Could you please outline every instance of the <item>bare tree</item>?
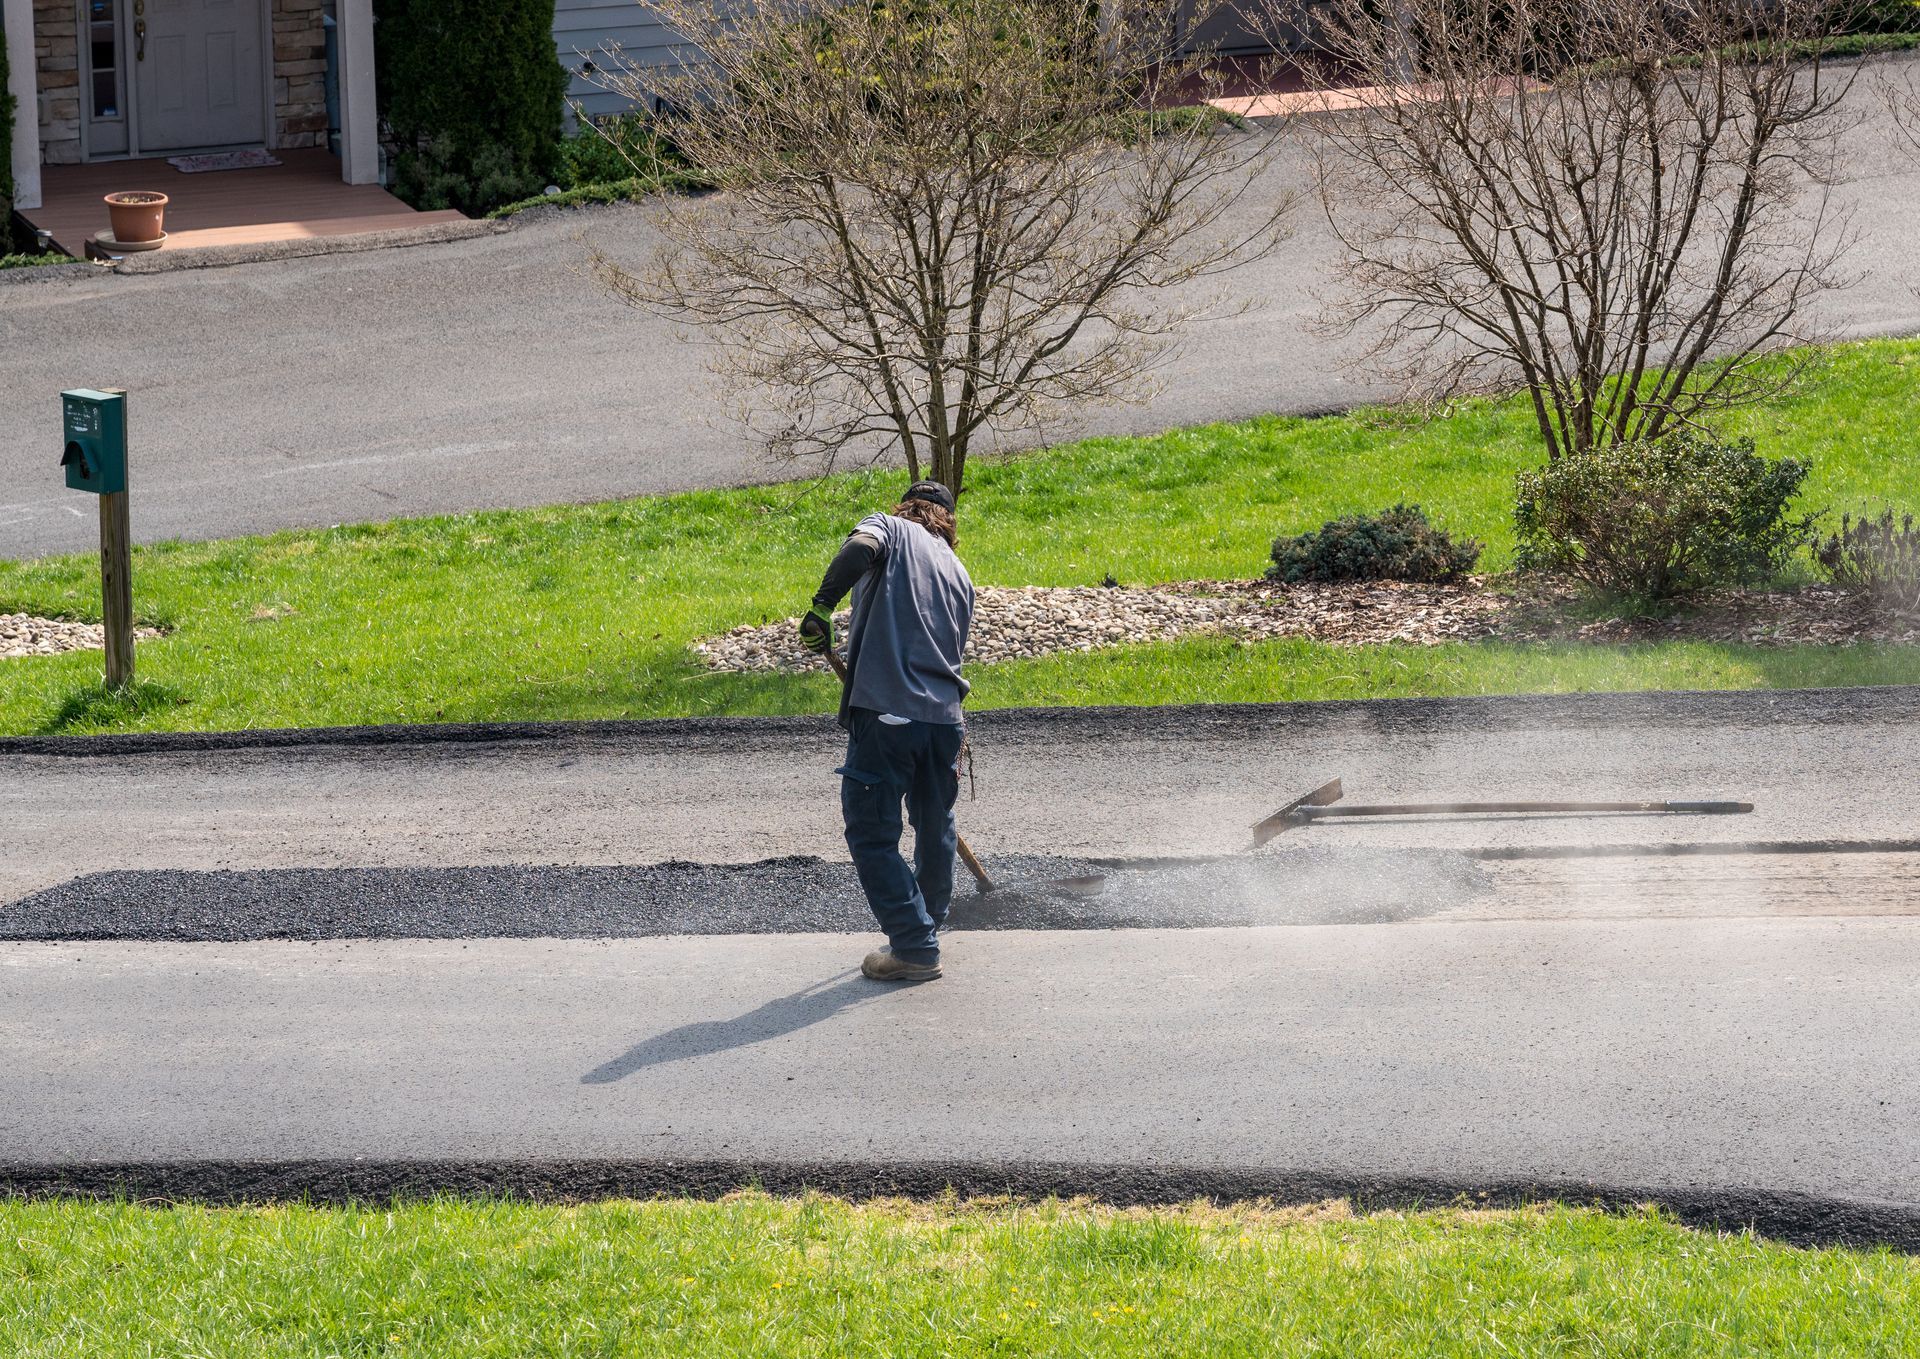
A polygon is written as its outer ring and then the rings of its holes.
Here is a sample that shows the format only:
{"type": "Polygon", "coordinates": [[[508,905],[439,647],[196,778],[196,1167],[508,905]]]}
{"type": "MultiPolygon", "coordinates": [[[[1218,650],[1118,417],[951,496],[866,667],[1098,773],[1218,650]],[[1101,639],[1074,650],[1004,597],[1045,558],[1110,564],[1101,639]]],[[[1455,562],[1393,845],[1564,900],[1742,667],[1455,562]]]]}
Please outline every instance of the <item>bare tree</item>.
{"type": "Polygon", "coordinates": [[[1074,405],[1144,395],[1152,366],[1179,325],[1210,304],[1186,285],[1260,254],[1280,239],[1284,201],[1248,201],[1273,132],[1188,107],[1208,92],[1202,62],[1174,55],[1174,0],[1098,5],[1069,0],[866,0],[824,5],[807,0],[653,0],[661,19],[705,58],[674,72],[617,61],[606,83],[624,95],[670,111],[668,135],[720,192],[663,206],[666,244],[646,268],[597,257],[598,274],[623,299],[711,329],[718,341],[714,365],[740,413],[779,457],[903,456],[910,470],[960,489],[971,450],[1074,405]]]}
{"type": "Polygon", "coordinates": [[[1920,63],[1908,63],[1898,70],[1888,74],[1884,86],[1896,131],[1912,151],[1920,153],[1920,63]]]}
{"type": "Polygon", "coordinates": [[[1819,51],[1841,16],[1828,0],[1396,0],[1341,0],[1325,38],[1371,93],[1360,111],[1317,118],[1321,199],[1345,250],[1344,276],[1353,291],[1330,325],[1368,330],[1374,354],[1428,397],[1524,386],[1550,455],[1650,438],[1769,395],[1795,379],[1799,365],[1760,362],[1768,351],[1816,337],[1805,316],[1811,296],[1846,281],[1837,266],[1851,236],[1845,214],[1830,203],[1852,70],[1823,63],[1819,51]]]}

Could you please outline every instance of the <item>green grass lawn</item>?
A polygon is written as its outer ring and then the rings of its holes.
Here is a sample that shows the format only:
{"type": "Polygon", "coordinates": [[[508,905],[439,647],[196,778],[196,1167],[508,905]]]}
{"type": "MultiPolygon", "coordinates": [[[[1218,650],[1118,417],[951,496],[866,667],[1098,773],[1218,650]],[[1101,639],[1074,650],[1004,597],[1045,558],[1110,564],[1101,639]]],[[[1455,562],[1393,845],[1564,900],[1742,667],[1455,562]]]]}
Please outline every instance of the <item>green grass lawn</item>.
{"type": "MultiPolygon", "coordinates": [[[[139,550],[133,563],[137,613],[172,634],[140,649],[140,687],[128,697],[103,694],[97,652],[0,662],[0,731],[11,733],[825,711],[834,693],[825,677],[710,675],[689,658],[686,644],[704,634],[799,613],[842,534],[861,513],[893,502],[900,476],[856,473],[812,485],[751,488],[526,511],[490,512],[139,550]]],[[[1434,421],[1386,410],[1318,420],[1267,418],[1138,438],[1093,439],[1040,454],[977,464],[963,507],[961,552],[980,583],[1074,585],[1259,575],[1274,535],[1307,530],[1338,514],[1418,501],[1445,528],[1485,539],[1487,568],[1510,563],[1513,473],[1539,457],[1524,408],[1506,403],[1470,403],[1434,421]]],[[[1290,641],[1253,645],[1195,640],[976,668],[974,706],[1263,700],[1567,690],[1920,682],[1920,648],[1774,649],[1685,644],[1626,647],[1473,644],[1352,649],[1290,641]]],[[[1920,509],[1920,341],[1854,344],[1831,350],[1812,384],[1794,397],[1727,422],[1726,433],[1753,435],[1764,453],[1811,458],[1807,504],[1859,510],[1888,502],[1920,509]]],[[[98,618],[98,566],[89,556],[0,564],[0,610],[98,618]]]]}
{"type": "Polygon", "coordinates": [[[1920,1352],[1920,1261],[1883,1251],[1803,1250],[1743,1237],[1692,1233],[1655,1214],[1612,1216],[1569,1208],[1352,1217],[1340,1204],[1292,1212],[1205,1208],[1121,1213],[1076,1205],[864,1205],[743,1195],[719,1203],[666,1201],[563,1208],[449,1200],[353,1210],[246,1209],[0,1202],[0,1350],[14,1359],[134,1356],[506,1356],[1123,1355],[1404,1357],[1511,1356],[1909,1356],[1920,1352]]]}

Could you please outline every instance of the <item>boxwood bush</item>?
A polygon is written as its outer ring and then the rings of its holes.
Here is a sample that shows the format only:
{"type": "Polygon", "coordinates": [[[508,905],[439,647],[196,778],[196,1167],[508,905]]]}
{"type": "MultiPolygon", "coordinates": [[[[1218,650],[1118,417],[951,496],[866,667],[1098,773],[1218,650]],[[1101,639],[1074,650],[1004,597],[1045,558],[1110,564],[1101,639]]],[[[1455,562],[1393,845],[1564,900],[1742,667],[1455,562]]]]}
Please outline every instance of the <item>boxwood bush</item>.
{"type": "Polygon", "coordinates": [[[1712,586],[1753,584],[1773,577],[1813,536],[1814,517],[1788,513],[1811,466],[1796,459],[1769,460],[1757,454],[1750,439],[1729,443],[1687,433],[1652,442],[1591,449],[1562,455],[1540,470],[1520,473],[1515,520],[1519,569],[1566,576],[1614,597],[1660,601],[1712,586]]]}
{"type": "Polygon", "coordinates": [[[559,173],[555,181],[565,190],[596,184],[614,184],[634,179],[655,177],[665,171],[684,168],[685,164],[655,118],[636,112],[583,121],[575,134],[563,140],[559,150],[559,173]]]}

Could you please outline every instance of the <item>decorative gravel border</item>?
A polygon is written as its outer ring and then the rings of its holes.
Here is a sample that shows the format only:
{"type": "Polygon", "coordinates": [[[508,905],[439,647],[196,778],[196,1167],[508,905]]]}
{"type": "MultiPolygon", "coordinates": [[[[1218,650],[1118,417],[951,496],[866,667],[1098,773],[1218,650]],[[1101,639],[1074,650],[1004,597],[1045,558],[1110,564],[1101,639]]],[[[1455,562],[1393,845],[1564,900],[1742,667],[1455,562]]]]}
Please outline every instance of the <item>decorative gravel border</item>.
{"type": "MultiPolygon", "coordinates": [[[[1581,642],[1615,644],[1688,640],[1757,645],[1920,644],[1920,613],[1882,607],[1867,591],[1830,586],[1710,594],[1668,617],[1579,616],[1574,591],[1534,585],[1517,591],[1481,577],[1447,585],[1376,582],[1282,586],[1271,582],[1191,581],[1148,587],[980,587],[967,659],[980,664],[1211,634],[1253,641],[1291,637],[1348,646],[1396,643],[1426,646],[1480,640],[1581,642]]],[[[795,618],[743,627],[693,643],[693,654],[715,671],[800,672],[825,670],[825,664],[798,645],[795,618]]],[[[843,611],[836,619],[843,631],[849,615],[843,611]]]]}
{"type": "MultiPolygon", "coordinates": [[[[43,618],[23,613],[0,614],[0,659],[53,655],[80,650],[102,650],[105,646],[103,625],[69,620],[43,618]]],[[[155,640],[164,635],[159,629],[135,628],[136,641],[155,640]]]]}
{"type": "MultiPolygon", "coordinates": [[[[1294,637],[1356,645],[1393,642],[1427,645],[1493,636],[1512,601],[1478,583],[1423,585],[1394,582],[1286,587],[1264,582],[1195,581],[1151,587],[979,587],[967,660],[979,664],[1173,639],[1194,634],[1226,635],[1250,641],[1294,637]]],[[[694,643],[692,652],[713,670],[798,672],[825,669],[825,664],[798,645],[795,618],[780,622],[746,626],[694,643]]],[[[836,620],[843,630],[849,615],[843,611],[836,620]]]]}

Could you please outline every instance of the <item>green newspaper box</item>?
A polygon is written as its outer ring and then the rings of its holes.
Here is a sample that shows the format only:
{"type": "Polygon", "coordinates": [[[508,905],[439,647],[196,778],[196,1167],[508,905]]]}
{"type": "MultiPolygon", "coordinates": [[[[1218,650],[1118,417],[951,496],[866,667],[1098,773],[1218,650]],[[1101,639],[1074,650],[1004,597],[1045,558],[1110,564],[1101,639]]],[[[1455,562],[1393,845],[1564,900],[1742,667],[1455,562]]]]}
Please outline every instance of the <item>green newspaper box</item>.
{"type": "Polygon", "coordinates": [[[124,394],[78,389],[62,392],[64,443],[61,465],[66,473],[66,487],[98,494],[118,493],[126,490],[127,446],[124,394]]]}

